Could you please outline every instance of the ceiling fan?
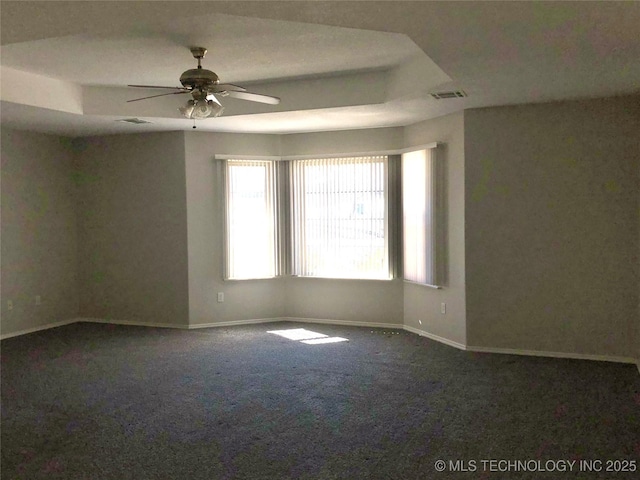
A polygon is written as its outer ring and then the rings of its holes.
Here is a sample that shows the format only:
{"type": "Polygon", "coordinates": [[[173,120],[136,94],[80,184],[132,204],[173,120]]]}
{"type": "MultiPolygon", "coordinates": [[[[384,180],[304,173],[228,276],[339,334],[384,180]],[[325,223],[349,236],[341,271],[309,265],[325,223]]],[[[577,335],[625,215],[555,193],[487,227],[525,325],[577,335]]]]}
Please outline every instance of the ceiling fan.
{"type": "Polygon", "coordinates": [[[127,102],[133,102],[163,96],[190,93],[192,97],[184,107],[178,109],[184,117],[191,119],[200,119],[219,116],[223,113],[224,109],[216,96],[227,97],[225,96],[251,101],[275,105],[280,103],[280,99],[276,97],[249,92],[243,87],[232,84],[220,84],[218,75],[212,71],[202,68],[201,61],[207,53],[207,49],[202,47],[191,47],[190,51],[198,63],[197,68],[186,70],[180,77],[181,87],[173,87],[142,85],[127,85],[131,87],[170,89],[175,91],[131,100],[127,102]]]}

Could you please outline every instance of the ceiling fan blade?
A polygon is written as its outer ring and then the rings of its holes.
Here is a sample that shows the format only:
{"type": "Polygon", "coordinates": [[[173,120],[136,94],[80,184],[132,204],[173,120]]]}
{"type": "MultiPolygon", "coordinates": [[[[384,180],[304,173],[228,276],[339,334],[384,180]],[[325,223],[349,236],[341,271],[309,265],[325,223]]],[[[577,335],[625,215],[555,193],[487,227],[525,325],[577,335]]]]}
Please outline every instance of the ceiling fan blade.
{"type": "Polygon", "coordinates": [[[139,98],[131,100],[128,100],[127,103],[134,102],[147,99],[163,96],[188,93],[190,92],[186,90],[184,91],[172,92],[156,95],[139,98]]]}
{"type": "Polygon", "coordinates": [[[240,91],[245,92],[246,90],[245,88],[237,85],[231,84],[217,84],[212,88],[213,92],[214,93],[218,93],[224,91],[240,91]]]}
{"type": "Polygon", "coordinates": [[[128,85],[128,87],[145,88],[152,88],[171,89],[176,89],[185,90],[185,88],[183,87],[179,87],[161,86],[141,85],[128,85]]]}
{"type": "Polygon", "coordinates": [[[244,91],[235,91],[227,90],[223,96],[229,96],[235,98],[251,101],[269,104],[276,105],[280,103],[280,98],[266,95],[253,93],[244,91]]]}

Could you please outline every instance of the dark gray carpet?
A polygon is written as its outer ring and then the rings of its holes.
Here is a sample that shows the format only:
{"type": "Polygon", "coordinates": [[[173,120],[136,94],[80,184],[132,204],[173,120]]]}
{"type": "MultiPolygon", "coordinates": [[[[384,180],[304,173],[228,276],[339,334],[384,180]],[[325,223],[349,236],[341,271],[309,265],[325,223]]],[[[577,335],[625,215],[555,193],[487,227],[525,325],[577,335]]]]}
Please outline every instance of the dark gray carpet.
{"type": "Polygon", "coordinates": [[[187,331],[82,323],[2,341],[2,479],[439,479],[638,478],[637,472],[605,472],[607,460],[625,460],[628,468],[640,458],[640,376],[634,365],[472,353],[459,351],[406,332],[395,333],[378,329],[283,323],[187,331]],[[602,460],[602,472],[578,474],[578,463],[571,472],[536,472],[533,464],[503,473],[480,461],[489,459],[526,461],[602,460]],[[350,339],[348,343],[308,345],[266,333],[269,329],[302,328],[350,339]],[[434,466],[438,458],[447,461],[446,472],[437,472],[434,466]],[[471,471],[452,473],[450,461],[462,461],[457,465],[471,471]]]}

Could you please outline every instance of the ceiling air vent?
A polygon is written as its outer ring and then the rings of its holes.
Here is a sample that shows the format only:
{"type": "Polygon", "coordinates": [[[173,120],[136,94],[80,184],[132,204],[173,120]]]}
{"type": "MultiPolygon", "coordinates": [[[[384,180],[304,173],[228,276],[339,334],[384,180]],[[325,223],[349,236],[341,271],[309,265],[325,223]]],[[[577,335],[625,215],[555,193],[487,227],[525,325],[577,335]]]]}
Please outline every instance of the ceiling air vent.
{"type": "Polygon", "coordinates": [[[430,94],[434,99],[438,100],[445,99],[458,98],[462,98],[467,97],[467,95],[464,91],[460,90],[456,91],[448,91],[432,93],[430,94]]]}
{"type": "Polygon", "coordinates": [[[115,120],[118,122],[128,123],[135,124],[146,124],[153,123],[142,119],[134,118],[127,118],[129,119],[125,119],[115,120]]]}

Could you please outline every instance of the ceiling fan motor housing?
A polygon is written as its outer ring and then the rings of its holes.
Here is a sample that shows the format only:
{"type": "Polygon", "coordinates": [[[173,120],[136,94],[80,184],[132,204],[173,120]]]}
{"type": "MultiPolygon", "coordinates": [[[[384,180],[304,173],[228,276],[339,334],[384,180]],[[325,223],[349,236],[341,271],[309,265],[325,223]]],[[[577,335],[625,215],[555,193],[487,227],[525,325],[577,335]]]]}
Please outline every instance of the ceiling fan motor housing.
{"type": "Polygon", "coordinates": [[[209,87],[211,87],[219,83],[219,77],[212,71],[201,68],[186,70],[180,77],[180,81],[183,86],[187,88],[205,90],[209,87]]]}

